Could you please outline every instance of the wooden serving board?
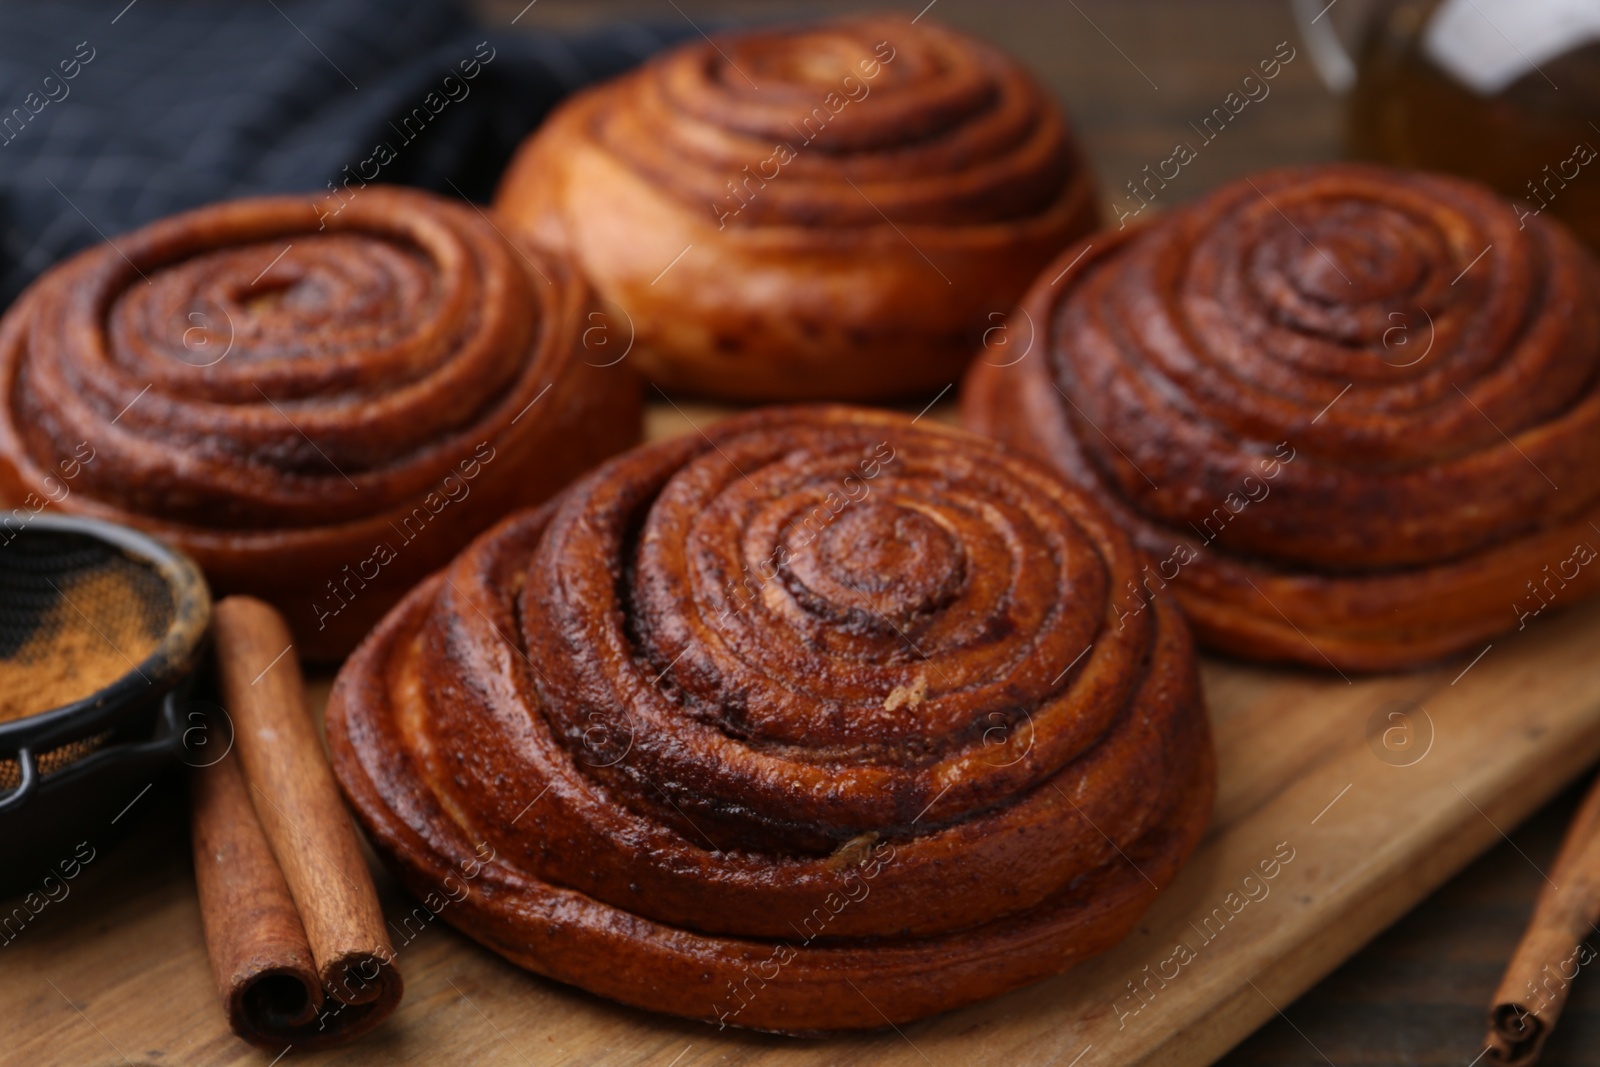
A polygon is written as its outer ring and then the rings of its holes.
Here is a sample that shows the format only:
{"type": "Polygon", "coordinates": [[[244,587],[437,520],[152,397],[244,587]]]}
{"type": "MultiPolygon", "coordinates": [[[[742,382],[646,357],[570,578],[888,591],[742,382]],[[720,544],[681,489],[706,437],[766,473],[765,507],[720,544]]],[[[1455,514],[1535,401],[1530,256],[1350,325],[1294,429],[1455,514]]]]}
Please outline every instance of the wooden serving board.
{"type": "MultiPolygon", "coordinates": [[[[1207,660],[1203,676],[1219,753],[1219,791],[1212,827],[1197,854],[1134,934],[1115,950],[1069,973],[984,1004],[901,1028],[826,1040],[787,1039],[682,1021],[625,1008],[514,968],[437,921],[396,946],[407,993],[398,1013],[376,1033],[347,1049],[314,1055],[288,1049],[283,1061],[353,1064],[708,1065],[1045,1065],[1208,1064],[1389,925],[1600,756],[1599,603],[1533,620],[1525,630],[1496,640],[1486,653],[1422,673],[1353,680],[1207,660]]],[[[137,800],[144,821],[131,842],[99,855],[0,952],[1,1064],[270,1064],[275,1057],[233,1039],[223,1019],[202,941],[180,794],[158,790],[137,800]]],[[[661,406],[651,414],[652,437],[688,429],[710,412],[661,406]]],[[[414,906],[380,873],[385,910],[396,925],[414,906]]]]}

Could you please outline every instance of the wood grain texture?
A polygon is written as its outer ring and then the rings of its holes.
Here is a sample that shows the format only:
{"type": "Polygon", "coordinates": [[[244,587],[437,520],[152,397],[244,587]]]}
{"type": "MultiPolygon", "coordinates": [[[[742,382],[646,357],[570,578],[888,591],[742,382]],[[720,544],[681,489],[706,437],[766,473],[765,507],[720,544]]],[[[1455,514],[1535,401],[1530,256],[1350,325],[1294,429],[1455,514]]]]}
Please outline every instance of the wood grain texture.
{"type": "MultiPolygon", "coordinates": [[[[1561,795],[1465,870],[1388,929],[1354,957],[1218,1062],[1225,1067],[1277,1067],[1359,1063],[1381,1067],[1464,1067],[1480,1052],[1486,1005],[1514,951],[1566,827],[1588,782],[1584,780],[1561,795]]],[[[1580,979],[1543,1054],[1542,1067],[1588,1067],[1600,1061],[1600,991],[1588,979],[1580,979]]]]}

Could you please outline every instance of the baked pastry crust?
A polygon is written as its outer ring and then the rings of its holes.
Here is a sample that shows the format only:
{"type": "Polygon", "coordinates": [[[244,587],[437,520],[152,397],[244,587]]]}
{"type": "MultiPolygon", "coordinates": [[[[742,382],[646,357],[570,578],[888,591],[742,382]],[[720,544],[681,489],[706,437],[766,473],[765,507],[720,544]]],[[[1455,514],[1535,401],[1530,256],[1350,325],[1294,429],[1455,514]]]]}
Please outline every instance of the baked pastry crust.
{"type": "Polygon", "coordinates": [[[1042,466],[961,431],[856,408],[764,409],[613,459],[542,508],[510,517],[407,597],[348,661],[334,685],[326,724],[336,774],[371,839],[399,877],[419,894],[469,870],[473,888],[441,916],[516,964],[630,1004],[725,1025],[798,1033],[884,1026],[967,1004],[1063,970],[1123,938],[1194,847],[1209,816],[1215,769],[1193,652],[1179,611],[1164,595],[1142,614],[1119,620],[1112,592],[1136,573],[1141,557],[1097,507],[1042,466]]]}
{"type": "Polygon", "coordinates": [[[1142,228],[1102,233],[1066,251],[1035,283],[1013,323],[1013,340],[1026,357],[983,356],[966,379],[961,407],[966,426],[1047,459],[1106,504],[1151,558],[1152,586],[1172,585],[1202,644],[1234,655],[1350,672],[1412,667],[1471,649],[1600,588],[1600,567],[1588,567],[1600,539],[1600,266],[1560,225],[1524,213],[1475,184],[1442,176],[1352,164],[1278,170],[1231,184],[1142,228]]]}
{"type": "Polygon", "coordinates": [[[0,500],[29,512],[50,507],[139,526],[195,557],[219,595],[243,593],[267,599],[290,618],[301,656],[326,660],[342,657],[405,591],[505,513],[544,500],[587,466],[637,441],[640,431],[639,384],[629,370],[583,348],[594,298],[575,273],[547,254],[510,243],[477,208],[418,191],[370,186],[329,215],[304,196],[249,199],[205,207],[152,224],[67,260],[41,277],[0,321],[0,500]]]}
{"type": "Polygon", "coordinates": [[[1093,229],[1097,216],[1092,181],[1064,117],[1047,91],[999,51],[923,19],[914,25],[899,16],[850,19],[799,28],[755,30],[682,46],[631,73],[572,97],[525,143],[503,178],[495,206],[537,240],[571,255],[606,299],[632,319],[635,359],[645,375],[666,388],[735,400],[866,399],[940,388],[956,379],[984,330],[995,324],[1062,244],[1093,229]]]}

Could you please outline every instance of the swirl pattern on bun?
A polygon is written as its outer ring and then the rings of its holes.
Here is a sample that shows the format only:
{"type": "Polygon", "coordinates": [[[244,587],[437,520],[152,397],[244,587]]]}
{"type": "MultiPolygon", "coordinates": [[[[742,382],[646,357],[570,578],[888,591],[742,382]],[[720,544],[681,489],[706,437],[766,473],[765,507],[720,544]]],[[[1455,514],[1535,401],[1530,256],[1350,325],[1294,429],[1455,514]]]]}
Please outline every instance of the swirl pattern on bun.
{"type": "Polygon", "coordinates": [[[584,283],[552,257],[508,242],[479,210],[429,194],[376,186],[359,190],[338,214],[321,217],[309,198],[260,198],[202,208],[155,223],[68,260],[36,281],[0,323],[0,497],[25,508],[51,506],[142,526],[195,556],[220,593],[247,592],[270,600],[290,616],[306,655],[339,656],[410,586],[510,509],[542,501],[586,466],[636,441],[640,427],[637,383],[623,366],[605,370],[581,346],[592,299],[584,283]]]}
{"type": "Polygon", "coordinates": [[[630,1004],[725,1024],[788,1032],[877,1027],[964,1005],[1059,971],[1119,941],[1194,847],[1209,815],[1214,765],[1192,647],[1177,608],[1164,597],[1140,617],[1118,620],[1111,597],[1137,571],[1139,555],[1100,509],[1041,465],[962,432],[856,408],[773,408],[730,419],[700,436],[648,445],[609,462],[540,509],[509,518],[405,599],[348,662],[335,684],[327,725],[337,775],[370,836],[401,879],[420,891],[454,870],[473,869],[481,887],[443,917],[517,964],[630,1004]]]}
{"type": "Polygon", "coordinates": [[[495,206],[540,241],[570,253],[604,296],[632,317],[639,366],[660,385],[738,400],[862,399],[948,385],[970,358],[974,339],[1012,304],[1061,245],[1094,227],[1093,186],[1064,117],[1048,93],[1010,59],[985,45],[924,20],[872,17],[793,28],[754,30],[685,45],[623,77],[573,97],[527,142],[503,179],[495,206]]]}
{"type": "Polygon", "coordinates": [[[1587,567],[1600,541],[1600,303],[1600,266],[1562,227],[1536,217],[1520,225],[1517,210],[1485,189],[1457,179],[1361,165],[1284,169],[1234,183],[1143,228],[1103,234],[1067,251],[1037,281],[1012,325],[1030,335],[1031,357],[973,367],[964,390],[966,425],[1050,460],[1079,485],[1103,498],[1152,559],[1147,586],[1172,584],[1202,642],[1235,655],[1353,671],[1409,667],[1467,650],[1600,587],[1600,567],[1587,567]]]}

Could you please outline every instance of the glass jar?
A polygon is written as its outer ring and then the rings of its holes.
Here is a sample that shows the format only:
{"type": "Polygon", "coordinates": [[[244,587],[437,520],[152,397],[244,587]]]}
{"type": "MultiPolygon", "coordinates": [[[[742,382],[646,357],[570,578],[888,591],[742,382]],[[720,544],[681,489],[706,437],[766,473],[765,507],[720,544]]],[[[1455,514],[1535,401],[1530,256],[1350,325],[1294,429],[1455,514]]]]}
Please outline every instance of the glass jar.
{"type": "Polygon", "coordinates": [[[1345,132],[1347,151],[1356,158],[1459,174],[1485,182],[1533,214],[1548,212],[1560,218],[1593,247],[1600,248],[1600,0],[1344,0],[1290,0],[1313,61],[1332,89],[1346,95],[1345,132]]]}

